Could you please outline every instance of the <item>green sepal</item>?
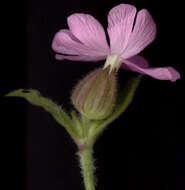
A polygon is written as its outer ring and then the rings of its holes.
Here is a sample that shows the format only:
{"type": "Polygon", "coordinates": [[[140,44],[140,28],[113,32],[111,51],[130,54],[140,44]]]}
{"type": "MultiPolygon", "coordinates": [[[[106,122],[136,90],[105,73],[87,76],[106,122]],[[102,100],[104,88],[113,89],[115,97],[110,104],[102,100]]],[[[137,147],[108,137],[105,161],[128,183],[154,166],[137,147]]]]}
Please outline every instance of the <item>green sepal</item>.
{"type": "Polygon", "coordinates": [[[79,116],[76,111],[72,110],[71,112],[72,122],[73,125],[76,131],[76,132],[81,139],[83,136],[83,127],[81,122],[79,118],[79,116]]]}
{"type": "Polygon", "coordinates": [[[94,126],[91,127],[89,133],[91,136],[91,142],[92,144],[96,141],[97,137],[101,134],[106,127],[123,113],[127,108],[133,99],[135,92],[141,80],[142,76],[141,75],[139,76],[130,78],[123,86],[123,87],[118,94],[118,96],[116,104],[112,113],[108,118],[104,120],[94,121],[94,126]]]}
{"type": "Polygon", "coordinates": [[[51,100],[45,97],[41,96],[40,92],[36,90],[31,89],[27,90],[22,89],[18,89],[9,93],[6,95],[4,96],[13,97],[21,97],[25,98],[28,102],[36,106],[42,107],[43,108],[52,115],[57,122],[64,127],[73,138],[79,138],[79,135],[76,130],[71,119],[65,111],[58,105],[51,100]]]}

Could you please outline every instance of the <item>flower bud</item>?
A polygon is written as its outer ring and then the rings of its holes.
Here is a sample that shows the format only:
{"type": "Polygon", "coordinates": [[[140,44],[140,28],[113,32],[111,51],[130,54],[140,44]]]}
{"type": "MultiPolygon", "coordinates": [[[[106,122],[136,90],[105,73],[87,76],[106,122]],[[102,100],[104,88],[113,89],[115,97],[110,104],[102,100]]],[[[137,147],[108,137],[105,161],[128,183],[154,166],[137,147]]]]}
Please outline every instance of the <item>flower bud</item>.
{"type": "Polygon", "coordinates": [[[97,120],[101,119],[105,119],[107,117],[112,113],[116,98],[117,85],[117,81],[116,72],[109,72],[109,68],[104,69],[102,68],[98,68],[91,72],[84,78],[78,83],[73,92],[72,97],[72,102],[77,110],[82,114],[88,118],[97,120]]]}

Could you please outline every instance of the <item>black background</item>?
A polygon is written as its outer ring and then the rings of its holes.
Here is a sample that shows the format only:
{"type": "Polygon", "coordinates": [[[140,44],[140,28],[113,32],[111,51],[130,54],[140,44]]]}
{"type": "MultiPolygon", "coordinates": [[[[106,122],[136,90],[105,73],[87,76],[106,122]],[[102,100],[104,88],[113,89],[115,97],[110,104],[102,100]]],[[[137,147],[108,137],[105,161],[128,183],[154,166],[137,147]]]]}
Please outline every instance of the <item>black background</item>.
{"type": "MultiPolygon", "coordinates": [[[[125,113],[109,127],[96,143],[94,151],[97,181],[97,190],[109,190],[117,189],[134,190],[138,189],[147,190],[185,190],[185,147],[184,96],[184,68],[183,26],[184,18],[182,1],[159,1],[137,0],[133,1],[107,0],[27,0],[23,2],[7,2],[3,16],[1,40],[4,42],[1,61],[1,85],[0,89],[1,121],[1,127],[2,143],[1,154],[4,159],[1,163],[5,168],[2,172],[5,181],[6,189],[12,189],[12,186],[17,189],[23,188],[27,190],[65,190],[84,189],[76,155],[77,148],[63,128],[57,124],[51,116],[40,108],[32,106],[22,99],[14,98],[4,98],[3,95],[16,88],[32,88],[37,89],[44,95],[53,99],[67,109],[71,109],[70,97],[72,88],[81,77],[93,69],[103,64],[103,62],[95,63],[85,63],[65,61],[60,62],[54,59],[54,53],[51,48],[51,42],[54,35],[59,29],[67,28],[66,18],[71,14],[77,12],[89,13],[99,20],[103,26],[107,28],[107,14],[112,7],[122,3],[129,3],[135,5],[138,10],[145,8],[151,13],[157,25],[158,29],[156,40],[141,53],[149,62],[151,66],[172,66],[181,73],[182,78],[174,83],[156,80],[147,76],[144,77],[136,93],[134,100],[125,113]]],[[[119,71],[119,86],[131,74],[126,71],[119,71]]]]}

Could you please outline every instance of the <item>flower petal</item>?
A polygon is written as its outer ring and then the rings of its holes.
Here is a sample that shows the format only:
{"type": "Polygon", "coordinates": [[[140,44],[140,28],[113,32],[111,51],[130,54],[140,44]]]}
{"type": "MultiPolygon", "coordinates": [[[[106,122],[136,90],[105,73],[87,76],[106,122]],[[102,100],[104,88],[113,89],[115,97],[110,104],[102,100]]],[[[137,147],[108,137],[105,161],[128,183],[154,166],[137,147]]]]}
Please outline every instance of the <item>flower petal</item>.
{"type": "Polygon", "coordinates": [[[68,20],[68,25],[72,34],[88,47],[98,51],[104,55],[109,53],[109,47],[107,43],[105,33],[103,28],[99,22],[93,17],[91,15],[85,14],[75,13],[77,14],[72,14],[72,15],[68,17],[67,22],[68,20]]]}
{"type": "MultiPolygon", "coordinates": [[[[123,64],[124,64],[131,70],[135,72],[141,73],[141,74],[145,75],[149,75],[153,77],[154,78],[161,80],[171,80],[173,82],[180,78],[180,75],[174,68],[170,67],[163,67],[153,68],[149,68],[143,67],[139,65],[138,66],[136,61],[135,63],[128,60],[123,60],[123,64]]],[[[125,66],[121,67],[124,68],[124,67],[125,66]]]]}
{"type": "Polygon", "coordinates": [[[149,44],[155,39],[156,33],[156,25],[153,19],[148,11],[144,9],[142,9],[142,10],[138,12],[135,25],[133,30],[131,34],[128,42],[128,46],[126,48],[122,56],[125,60],[126,59],[133,56],[138,54],[140,52],[149,44]]]}
{"type": "Polygon", "coordinates": [[[103,54],[98,51],[94,50],[91,48],[87,47],[78,39],[68,30],[66,29],[62,30],[59,30],[61,31],[57,32],[53,40],[52,45],[53,50],[57,52],[58,53],[65,54],[76,55],[80,55],[97,56],[103,56],[101,55],[103,54]]]}
{"type": "Polygon", "coordinates": [[[84,55],[74,56],[68,56],[57,54],[56,54],[55,58],[58,60],[65,60],[63,59],[74,61],[90,61],[94,62],[95,61],[99,61],[105,59],[105,56],[88,56],[84,55]]]}
{"type": "MultiPolygon", "coordinates": [[[[140,56],[134,56],[132,57],[128,59],[126,59],[130,62],[134,63],[138,66],[143,68],[147,68],[149,66],[148,62],[144,57],[140,56]]],[[[122,64],[121,67],[123,69],[125,69],[130,70],[130,69],[126,64],[122,64]]]]}
{"type": "Polygon", "coordinates": [[[118,54],[122,53],[126,46],[128,42],[133,26],[134,19],[136,14],[136,9],[134,6],[126,4],[121,4],[117,6],[110,10],[108,17],[108,32],[110,40],[111,52],[111,54],[118,54]]]}

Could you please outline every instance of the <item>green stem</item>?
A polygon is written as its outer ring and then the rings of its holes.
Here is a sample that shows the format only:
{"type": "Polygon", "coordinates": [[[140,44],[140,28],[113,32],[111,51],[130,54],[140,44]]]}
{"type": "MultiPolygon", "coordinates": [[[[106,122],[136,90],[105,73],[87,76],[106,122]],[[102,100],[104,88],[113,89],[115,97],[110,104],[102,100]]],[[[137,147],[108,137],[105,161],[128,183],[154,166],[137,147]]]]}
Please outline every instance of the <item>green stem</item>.
{"type": "Polygon", "coordinates": [[[93,161],[92,149],[88,148],[87,148],[83,150],[82,149],[79,153],[80,159],[80,164],[82,171],[83,178],[85,187],[86,190],[95,190],[94,173],[93,175],[94,170],[93,161]]]}

